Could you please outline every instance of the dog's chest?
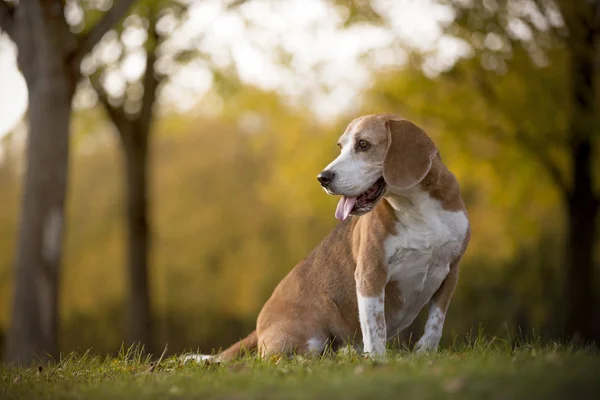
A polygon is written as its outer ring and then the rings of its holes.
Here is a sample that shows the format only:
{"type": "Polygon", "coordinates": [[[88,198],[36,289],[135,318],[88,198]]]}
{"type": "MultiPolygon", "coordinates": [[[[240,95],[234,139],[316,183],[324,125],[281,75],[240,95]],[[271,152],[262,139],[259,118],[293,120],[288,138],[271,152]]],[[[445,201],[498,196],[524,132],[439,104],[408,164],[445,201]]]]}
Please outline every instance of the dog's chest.
{"type": "MultiPolygon", "coordinates": [[[[454,212],[446,211],[434,204],[421,210],[407,209],[401,209],[397,211],[398,222],[396,228],[396,234],[387,238],[384,244],[385,255],[388,271],[389,283],[398,285],[400,296],[401,310],[388,310],[394,314],[392,320],[395,325],[409,325],[421,309],[431,298],[449,272],[449,265],[458,254],[460,250],[468,228],[468,221],[464,212],[454,212]]],[[[397,327],[389,327],[402,329],[406,326],[397,327]]]]}

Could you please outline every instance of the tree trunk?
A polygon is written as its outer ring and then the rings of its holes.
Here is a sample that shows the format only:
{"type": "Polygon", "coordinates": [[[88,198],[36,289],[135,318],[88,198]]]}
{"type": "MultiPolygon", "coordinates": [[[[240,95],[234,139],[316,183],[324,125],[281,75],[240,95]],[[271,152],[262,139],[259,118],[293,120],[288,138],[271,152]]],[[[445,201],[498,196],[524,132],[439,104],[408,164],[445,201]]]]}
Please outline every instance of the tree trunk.
{"type": "Polygon", "coordinates": [[[126,175],[125,187],[128,246],[127,265],[129,276],[128,342],[143,344],[148,352],[153,350],[153,321],[149,281],[149,254],[151,246],[151,227],[148,215],[148,176],[149,140],[153,116],[153,107],[155,102],[160,79],[155,70],[155,65],[157,58],[156,49],[161,38],[156,28],[158,9],[150,7],[148,16],[148,40],[146,44],[146,68],[141,82],[144,89],[139,114],[130,114],[125,109],[123,103],[119,106],[113,105],[99,80],[97,75],[91,79],[92,85],[105,109],[119,133],[122,145],[126,175]]]}
{"type": "Polygon", "coordinates": [[[593,260],[595,237],[595,222],[598,212],[598,204],[593,192],[591,170],[591,144],[581,144],[574,150],[575,170],[575,181],[574,190],[568,202],[568,250],[566,290],[567,307],[566,332],[570,337],[588,342],[593,341],[600,344],[593,327],[593,322],[597,311],[595,306],[596,302],[593,296],[593,260]]]}
{"type": "Polygon", "coordinates": [[[572,107],[569,125],[570,149],[572,164],[571,168],[573,187],[567,195],[568,223],[566,294],[566,318],[565,333],[572,338],[600,343],[593,328],[593,322],[597,313],[593,290],[594,242],[596,242],[595,223],[598,212],[598,199],[594,193],[592,169],[592,138],[596,133],[597,128],[594,123],[595,98],[595,78],[596,74],[594,62],[596,33],[594,24],[589,17],[594,15],[594,9],[578,9],[571,21],[568,45],[571,66],[571,93],[572,107]]]}
{"type": "Polygon", "coordinates": [[[35,71],[25,72],[29,97],[29,130],[26,149],[26,167],[22,201],[21,218],[16,259],[16,279],[12,310],[12,323],[9,329],[5,356],[7,361],[29,364],[37,357],[57,356],[57,337],[59,276],[63,239],[65,194],[67,187],[69,130],[73,86],[65,75],[61,60],[52,50],[49,41],[36,37],[35,71]]]}
{"type": "Polygon", "coordinates": [[[72,33],[65,17],[65,2],[60,0],[7,2],[0,0],[0,27],[16,43],[18,50],[17,61],[27,83],[29,99],[29,130],[26,149],[26,168],[23,188],[21,216],[16,259],[15,288],[12,309],[12,323],[8,332],[5,355],[7,361],[29,364],[37,357],[57,355],[57,343],[59,272],[62,255],[64,219],[64,206],[67,187],[69,146],[69,128],[72,98],[80,75],[80,61],[113,25],[122,18],[134,0],[122,0],[105,13],[98,23],[84,35],[77,36],[72,33]]]}
{"type": "Polygon", "coordinates": [[[127,132],[121,133],[123,143],[126,172],[126,206],[128,237],[129,296],[129,312],[128,316],[129,324],[128,339],[130,343],[142,343],[147,351],[153,351],[152,330],[152,320],[149,289],[148,263],[150,244],[150,232],[148,216],[148,146],[147,135],[140,133],[135,127],[127,132]]]}

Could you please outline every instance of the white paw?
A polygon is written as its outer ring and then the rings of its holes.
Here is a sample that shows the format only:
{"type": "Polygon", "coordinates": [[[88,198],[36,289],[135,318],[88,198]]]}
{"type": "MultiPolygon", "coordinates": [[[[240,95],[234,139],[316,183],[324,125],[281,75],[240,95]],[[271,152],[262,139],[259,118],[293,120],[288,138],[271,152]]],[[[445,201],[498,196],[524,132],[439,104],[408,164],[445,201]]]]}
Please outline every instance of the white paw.
{"type": "Polygon", "coordinates": [[[383,348],[373,349],[365,349],[364,354],[365,357],[372,360],[376,361],[383,362],[386,360],[386,350],[384,346],[383,348]]]}
{"type": "Polygon", "coordinates": [[[180,357],[180,360],[185,363],[191,362],[191,361],[199,363],[209,362],[213,362],[217,361],[214,356],[210,355],[196,354],[189,354],[180,357]]]}
{"type": "Polygon", "coordinates": [[[439,340],[435,340],[434,338],[423,336],[417,343],[415,347],[415,352],[418,354],[423,354],[437,351],[438,345],[439,340]]]}

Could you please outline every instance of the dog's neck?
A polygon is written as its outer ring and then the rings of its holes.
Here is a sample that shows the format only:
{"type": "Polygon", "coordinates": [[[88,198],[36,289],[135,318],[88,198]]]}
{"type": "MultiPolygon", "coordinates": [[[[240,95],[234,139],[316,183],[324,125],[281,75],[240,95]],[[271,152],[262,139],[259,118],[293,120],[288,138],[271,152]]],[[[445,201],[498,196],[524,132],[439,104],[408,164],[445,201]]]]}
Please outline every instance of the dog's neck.
{"type": "Polygon", "coordinates": [[[420,183],[409,189],[405,190],[397,190],[386,193],[385,198],[396,211],[412,209],[414,211],[419,212],[422,207],[433,201],[439,202],[442,208],[447,211],[464,211],[465,207],[460,194],[460,190],[458,182],[454,175],[446,168],[442,162],[441,158],[439,154],[434,157],[430,171],[420,183]]]}

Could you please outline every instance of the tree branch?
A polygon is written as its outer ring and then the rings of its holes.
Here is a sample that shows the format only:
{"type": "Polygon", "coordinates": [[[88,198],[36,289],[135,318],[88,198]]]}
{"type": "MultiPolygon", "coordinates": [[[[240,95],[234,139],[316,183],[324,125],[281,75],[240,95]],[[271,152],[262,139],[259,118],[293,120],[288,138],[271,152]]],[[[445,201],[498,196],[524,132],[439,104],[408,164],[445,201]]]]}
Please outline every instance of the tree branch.
{"type": "Polygon", "coordinates": [[[237,8],[248,2],[248,0],[230,0],[226,6],[227,9],[229,10],[237,8]]]}
{"type": "Polygon", "coordinates": [[[514,136],[506,134],[501,128],[495,126],[489,131],[497,142],[511,143],[509,142],[514,141],[519,145],[539,163],[546,171],[553,182],[563,194],[570,194],[570,189],[568,184],[564,178],[557,164],[552,160],[547,152],[540,146],[534,143],[526,133],[522,131],[517,131],[514,136]]]}
{"type": "Polygon", "coordinates": [[[155,14],[151,12],[148,18],[149,22],[148,33],[148,44],[146,49],[147,55],[145,72],[142,81],[144,89],[144,94],[142,98],[142,104],[138,119],[137,118],[141,134],[147,135],[150,127],[153,113],[153,107],[156,100],[158,87],[162,79],[162,75],[158,76],[155,70],[155,64],[157,60],[156,51],[161,40],[161,36],[156,29],[156,24],[157,20],[155,14]]]}
{"type": "Polygon", "coordinates": [[[10,38],[14,40],[13,36],[13,32],[14,16],[15,6],[12,5],[3,0],[0,0],[0,29],[7,33],[10,38]]]}
{"type": "Polygon", "coordinates": [[[72,57],[72,61],[77,67],[85,55],[89,53],[93,48],[110,29],[125,16],[135,0],[119,0],[105,13],[103,17],[88,33],[81,37],[72,57]]]}
{"type": "MultiPolygon", "coordinates": [[[[549,154],[545,151],[545,147],[536,144],[526,132],[517,128],[513,139],[525,150],[537,160],[540,165],[544,168],[552,180],[558,187],[564,193],[568,194],[570,191],[569,186],[555,161],[553,161],[549,154]]],[[[500,100],[493,89],[479,73],[476,78],[476,82],[484,98],[493,109],[500,110],[503,108],[500,100]]],[[[504,133],[501,129],[492,127],[492,132],[496,138],[505,141],[509,141],[510,137],[504,133]]]]}
{"type": "Polygon", "coordinates": [[[594,16],[594,25],[596,32],[596,33],[600,32],[600,2],[599,0],[595,0],[594,5],[595,5],[595,9],[593,10],[594,16]]]}
{"type": "Polygon", "coordinates": [[[516,135],[517,142],[535,158],[536,158],[539,164],[546,169],[546,171],[551,179],[564,194],[569,194],[570,190],[569,186],[555,161],[554,162],[548,153],[544,150],[543,146],[539,146],[539,144],[533,143],[528,135],[523,132],[517,132],[516,135]]]}
{"type": "Polygon", "coordinates": [[[98,97],[99,101],[103,106],[111,120],[119,132],[121,132],[124,125],[130,122],[125,113],[122,107],[113,106],[110,102],[108,95],[102,86],[97,75],[94,75],[89,77],[92,86],[98,97]]]}

